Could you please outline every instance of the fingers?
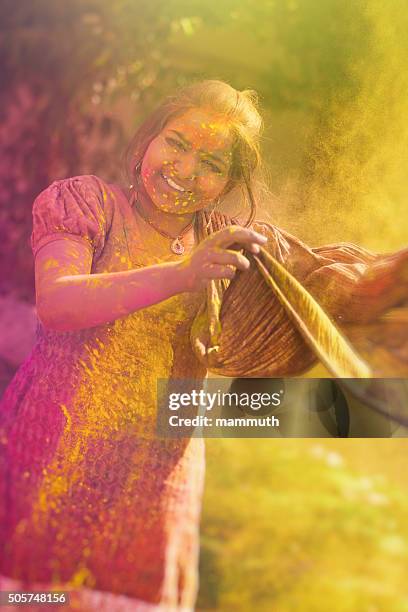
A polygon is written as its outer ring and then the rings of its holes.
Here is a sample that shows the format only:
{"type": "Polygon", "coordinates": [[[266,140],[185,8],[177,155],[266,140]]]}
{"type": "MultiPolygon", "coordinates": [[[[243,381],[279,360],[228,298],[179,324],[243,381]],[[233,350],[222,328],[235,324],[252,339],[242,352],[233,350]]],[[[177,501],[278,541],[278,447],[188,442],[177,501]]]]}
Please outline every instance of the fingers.
{"type": "Polygon", "coordinates": [[[203,278],[207,280],[216,279],[224,279],[222,278],[232,279],[235,274],[235,269],[227,265],[223,265],[212,263],[214,264],[208,264],[203,267],[203,278]]]}
{"type": "Polygon", "coordinates": [[[221,248],[225,248],[236,243],[246,247],[253,252],[253,245],[265,246],[267,238],[261,234],[251,229],[238,226],[230,226],[213,234],[210,238],[213,245],[221,248]]]}
{"type": "Polygon", "coordinates": [[[213,249],[209,252],[209,258],[211,263],[220,264],[228,264],[233,266],[243,271],[247,270],[250,266],[250,262],[243,254],[238,251],[231,250],[221,249],[217,247],[213,249]]]}
{"type": "Polygon", "coordinates": [[[262,246],[267,242],[267,238],[261,234],[251,229],[238,226],[231,226],[216,232],[205,239],[193,252],[188,259],[187,269],[189,269],[193,279],[192,284],[199,287],[203,282],[214,279],[233,279],[236,270],[246,271],[250,266],[249,259],[240,251],[244,248],[251,253],[259,253],[262,246]]]}
{"type": "Polygon", "coordinates": [[[259,244],[257,244],[251,243],[247,248],[249,251],[255,254],[257,254],[260,252],[260,248],[259,244]]]}

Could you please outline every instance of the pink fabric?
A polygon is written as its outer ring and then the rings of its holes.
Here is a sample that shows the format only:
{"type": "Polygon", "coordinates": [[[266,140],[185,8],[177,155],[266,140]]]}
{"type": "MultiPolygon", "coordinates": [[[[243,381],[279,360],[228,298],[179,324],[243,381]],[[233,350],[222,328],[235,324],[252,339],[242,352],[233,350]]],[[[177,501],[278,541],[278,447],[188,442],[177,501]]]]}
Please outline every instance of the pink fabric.
{"type": "Polygon", "coordinates": [[[31,243],[34,255],[45,244],[64,235],[82,242],[86,241],[92,248],[97,258],[104,246],[106,229],[106,217],[103,204],[107,199],[108,187],[96,177],[88,176],[57,181],[53,183],[36,198],[33,208],[33,228],[31,243]]]}
{"type": "MultiPolygon", "coordinates": [[[[196,378],[201,381],[207,372],[194,356],[189,341],[189,329],[203,296],[197,294],[183,294],[103,326],[74,332],[57,332],[46,329],[38,322],[37,341],[32,352],[15,375],[0,404],[0,536],[1,548],[0,575],[29,584],[62,584],[83,594],[83,609],[137,610],[140,603],[177,610],[193,609],[198,585],[199,524],[204,470],[204,442],[199,439],[159,439],[156,435],[156,378],[196,378]],[[105,592],[106,606],[101,608],[105,592]],[[125,597],[121,604],[115,597],[125,597]]],[[[93,253],[92,272],[110,272],[145,265],[149,254],[144,250],[130,206],[121,191],[90,175],[56,182],[39,195],[34,204],[32,244],[34,254],[48,242],[68,236],[88,243],[93,253]]]]}

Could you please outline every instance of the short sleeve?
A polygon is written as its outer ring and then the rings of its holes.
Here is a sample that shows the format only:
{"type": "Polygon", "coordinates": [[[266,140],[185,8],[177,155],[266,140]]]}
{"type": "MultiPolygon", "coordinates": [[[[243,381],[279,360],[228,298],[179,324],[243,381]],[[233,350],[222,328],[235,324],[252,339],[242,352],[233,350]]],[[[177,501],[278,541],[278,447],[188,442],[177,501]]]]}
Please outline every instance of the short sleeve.
{"type": "Polygon", "coordinates": [[[34,257],[43,245],[56,240],[65,237],[87,244],[92,251],[93,256],[99,257],[104,245],[106,230],[106,218],[104,208],[104,198],[100,179],[91,175],[86,175],[56,181],[39,194],[33,203],[33,230],[31,236],[31,245],[34,257]]]}

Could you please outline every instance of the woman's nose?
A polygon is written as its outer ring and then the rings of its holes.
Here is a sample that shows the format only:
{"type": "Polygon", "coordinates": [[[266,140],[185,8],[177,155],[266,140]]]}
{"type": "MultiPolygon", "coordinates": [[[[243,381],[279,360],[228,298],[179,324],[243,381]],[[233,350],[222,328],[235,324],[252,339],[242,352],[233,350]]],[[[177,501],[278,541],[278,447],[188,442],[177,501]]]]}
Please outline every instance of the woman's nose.
{"type": "Polygon", "coordinates": [[[186,154],[179,158],[175,163],[175,167],[177,175],[180,179],[189,180],[193,180],[197,175],[198,168],[197,167],[197,161],[194,155],[190,154],[186,154]]]}

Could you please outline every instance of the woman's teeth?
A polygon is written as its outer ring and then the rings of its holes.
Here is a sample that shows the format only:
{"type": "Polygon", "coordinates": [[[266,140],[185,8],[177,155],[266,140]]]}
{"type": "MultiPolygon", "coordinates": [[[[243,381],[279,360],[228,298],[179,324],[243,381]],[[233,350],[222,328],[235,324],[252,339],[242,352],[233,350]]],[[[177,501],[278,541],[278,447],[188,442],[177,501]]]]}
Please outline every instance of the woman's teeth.
{"type": "Polygon", "coordinates": [[[185,190],[185,189],[179,185],[170,178],[162,174],[162,175],[164,179],[168,184],[168,185],[174,189],[179,190],[177,191],[184,192],[185,190]]]}

